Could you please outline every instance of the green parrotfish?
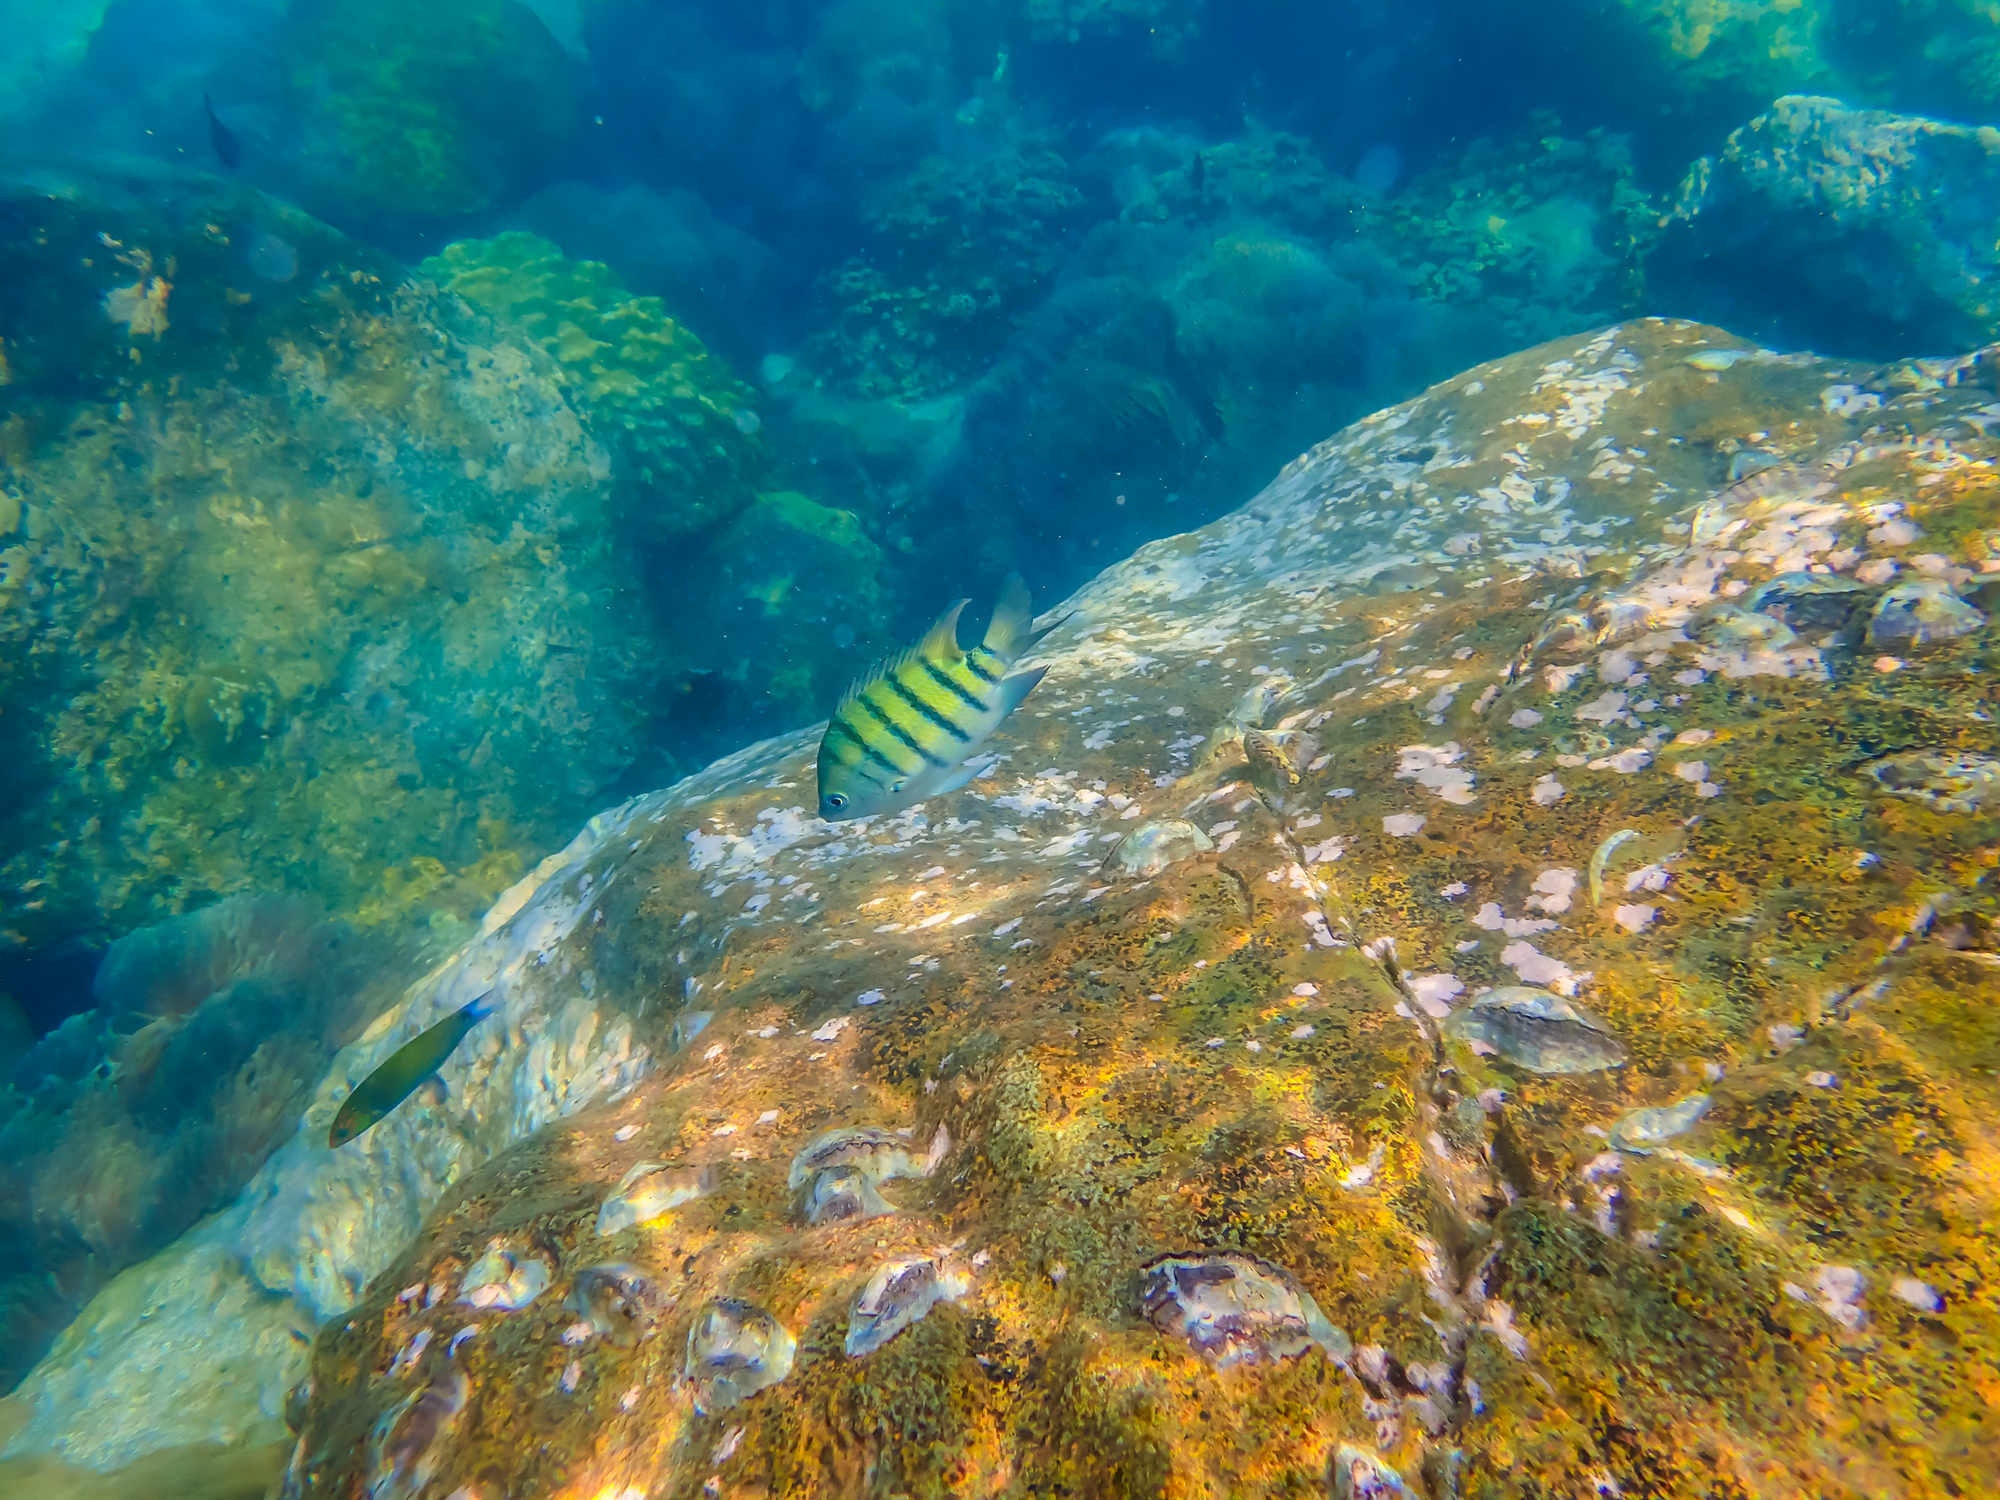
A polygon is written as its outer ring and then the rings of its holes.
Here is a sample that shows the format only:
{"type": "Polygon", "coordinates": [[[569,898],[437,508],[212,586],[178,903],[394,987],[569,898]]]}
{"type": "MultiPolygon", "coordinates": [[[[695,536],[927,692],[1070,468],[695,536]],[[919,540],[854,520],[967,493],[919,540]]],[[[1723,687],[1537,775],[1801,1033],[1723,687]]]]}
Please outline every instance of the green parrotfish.
{"type": "Polygon", "coordinates": [[[329,1146],[336,1149],[377,1124],[428,1080],[432,1079],[472,1027],[494,1011],[490,1003],[495,992],[490,990],[408,1041],[368,1075],[343,1102],[333,1121],[329,1135],[329,1146]]]}
{"type": "Polygon", "coordinates": [[[957,642],[957,621],[968,600],[954,602],[917,645],[879,664],[848,688],[837,704],[818,751],[819,816],[834,822],[894,812],[964,786],[985,764],[966,761],[1041,680],[1047,668],[1009,675],[1009,669],[1048,632],[1034,632],[1030,596],[1020,575],[1007,577],[982,643],[964,651],[957,642]]]}

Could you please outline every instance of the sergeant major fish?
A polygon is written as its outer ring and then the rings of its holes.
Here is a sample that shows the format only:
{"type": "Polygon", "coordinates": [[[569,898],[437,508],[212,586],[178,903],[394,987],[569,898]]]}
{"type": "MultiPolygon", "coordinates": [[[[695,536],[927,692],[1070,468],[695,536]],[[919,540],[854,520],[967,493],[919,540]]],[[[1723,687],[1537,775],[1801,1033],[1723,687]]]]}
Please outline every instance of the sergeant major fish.
{"type": "Polygon", "coordinates": [[[329,1135],[329,1147],[337,1148],[358,1136],[385,1117],[422,1084],[433,1078],[473,1025],[493,1012],[491,989],[407,1042],[374,1070],[349,1095],[336,1114],[329,1135]]]}
{"type": "Polygon", "coordinates": [[[1007,577],[982,643],[964,651],[957,642],[957,621],[969,599],[953,603],[918,644],[880,664],[846,690],[833,713],[818,752],[819,815],[830,822],[894,812],[964,786],[984,765],[965,761],[1040,682],[1047,668],[1008,675],[1008,670],[1048,633],[1033,631],[1030,596],[1019,574],[1007,577]]]}

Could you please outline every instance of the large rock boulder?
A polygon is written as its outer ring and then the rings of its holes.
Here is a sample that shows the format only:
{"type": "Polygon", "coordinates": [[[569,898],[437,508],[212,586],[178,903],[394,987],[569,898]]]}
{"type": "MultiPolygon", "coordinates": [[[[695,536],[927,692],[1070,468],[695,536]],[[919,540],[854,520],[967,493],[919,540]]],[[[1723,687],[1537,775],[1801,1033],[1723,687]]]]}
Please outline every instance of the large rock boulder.
{"type": "Polygon", "coordinates": [[[520,850],[553,844],[630,760],[651,677],[629,555],[618,545],[612,462],[573,398],[563,366],[517,330],[496,324],[294,210],[208,180],[139,164],[126,171],[39,176],[0,183],[0,844],[0,946],[32,949],[126,929],[239,890],[302,890],[370,923],[453,904],[438,897],[463,882],[458,916],[475,917],[522,868],[520,850]]]}
{"type": "Polygon", "coordinates": [[[307,207],[355,233],[413,233],[456,224],[539,186],[571,145],[582,119],[572,61],[533,9],[514,0],[445,0],[417,7],[384,0],[299,0],[289,7],[275,48],[300,122],[300,190],[307,207]]]}
{"type": "Polygon", "coordinates": [[[2000,130],[1845,106],[1837,99],[1787,95],[1730,136],[1718,155],[1694,163],[1665,222],[1667,232],[1647,265],[1648,287],[1655,300],[1721,320],[1760,336],[1861,357],[1886,358],[1987,343],[2000,328],[2000,130]]]}
{"type": "Polygon", "coordinates": [[[1008,726],[992,776],[897,818],[830,827],[811,816],[813,731],[769,741],[604,815],[499,903],[466,949],[335,1061],[300,1128],[232,1207],[105,1291],[21,1388],[12,1452],[112,1468],[169,1443],[292,1440],[287,1494],[1236,1494],[1941,1493],[2000,1464],[1984,1405],[1994,1381],[1996,952],[1990,872],[2000,854],[1990,595],[2000,559],[1987,357],[1876,372],[1758,350],[1711,328],[1651,320],[1568,340],[1479,368],[1314,448],[1235,515],[1142,549],[1063,605],[1044,686],[1008,726]],[[407,1106],[338,1154],[323,1143],[341,1097],[406,1035],[491,985],[503,1008],[445,1069],[449,1103],[407,1106]]]}

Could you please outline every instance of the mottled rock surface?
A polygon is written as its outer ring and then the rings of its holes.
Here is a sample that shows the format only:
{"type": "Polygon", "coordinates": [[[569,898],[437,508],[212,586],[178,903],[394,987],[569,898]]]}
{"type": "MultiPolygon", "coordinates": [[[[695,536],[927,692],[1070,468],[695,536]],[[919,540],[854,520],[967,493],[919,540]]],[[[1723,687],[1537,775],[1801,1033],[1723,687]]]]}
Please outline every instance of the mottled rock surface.
{"type": "Polygon", "coordinates": [[[2000,332],[2000,248],[2000,130],[1849,106],[1836,99],[1790,94],[1730,135],[1719,154],[1695,162],[1665,223],[1669,231],[1647,265],[1649,290],[1670,305],[1702,307],[1755,335],[1781,333],[1819,348],[1878,357],[1983,344],[2000,332]]]}
{"type": "Polygon", "coordinates": [[[554,357],[297,211],[227,184],[143,162],[0,177],[0,948],[38,948],[117,933],[240,890],[302,890],[367,925],[435,909],[453,950],[485,904],[604,797],[600,789],[629,764],[651,681],[644,626],[618,598],[635,586],[632,562],[618,545],[612,464],[554,357]]]}
{"type": "Polygon", "coordinates": [[[500,903],[471,945],[337,1060],[301,1127],[233,1207],[101,1295],[19,1393],[32,1414],[9,1450],[107,1466],[211,1433],[270,1442],[293,1384],[290,1495],[336,1496],[426,1473],[433,1495],[1300,1495],[1388,1482],[1441,1495],[1947,1495],[2000,1466],[1987,1408],[2000,1373],[1996,1299],[1994,817],[1977,798],[1912,795],[1911,779],[1996,755],[1992,629],[1891,656],[1865,640],[1875,598],[1909,575],[1939,579],[1989,617],[2000,552],[1990,362],[1980,358],[1874,371],[1752,349],[1711,328],[1648,320],[1485,365],[1314,449],[1236,515],[1145,548],[1079,593],[1044,649],[1051,676],[1003,735],[1006,760],[965,792],[895,818],[829,827],[810,816],[812,731],[767,742],[607,814],[500,903]],[[1225,1368],[1145,1317],[1142,1268],[1167,1256],[1251,1256],[1343,1333],[1225,1368]],[[492,983],[506,1006],[444,1071],[450,1102],[405,1108],[336,1156],[322,1142],[339,1098],[403,1037],[492,983]],[[951,1143],[928,1176],[884,1181],[893,1212],[806,1226],[787,1173],[802,1147],[844,1125],[951,1143]],[[1574,1000],[1619,1041],[1622,1062],[1543,1076],[1453,1038],[1452,1013],[1509,984],[1574,1000]],[[969,1284],[866,1354],[849,1357],[850,1308],[886,1265],[929,1257],[969,1284]],[[714,1174],[714,1190],[605,1236],[599,1208],[639,1162],[714,1174]],[[646,1277],[650,1328],[615,1342],[578,1314],[578,1282],[606,1264],[646,1277]],[[1215,845],[1139,879],[1105,854],[1143,818],[1191,820],[1215,845]],[[550,1263],[550,1289],[514,1311],[459,1301],[469,1270],[499,1256],[550,1263]],[[1644,1152],[1612,1150],[1612,1126],[1703,1092],[1708,1108],[1644,1152]],[[1845,613],[1801,585],[1759,586],[1819,568],[1860,582],[1845,613]],[[742,1399],[698,1410],[686,1374],[700,1317],[700,1368],[742,1399]],[[1734,619],[1810,595],[1811,617],[1734,619]],[[714,1306],[756,1337],[713,1337],[714,1306]]]}

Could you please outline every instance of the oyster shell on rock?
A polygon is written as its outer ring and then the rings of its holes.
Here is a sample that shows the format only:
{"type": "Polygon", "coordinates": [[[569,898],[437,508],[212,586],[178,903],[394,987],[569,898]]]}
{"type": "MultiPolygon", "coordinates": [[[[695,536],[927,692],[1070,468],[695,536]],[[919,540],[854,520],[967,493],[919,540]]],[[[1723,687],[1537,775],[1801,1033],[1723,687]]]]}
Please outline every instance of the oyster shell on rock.
{"type": "Polygon", "coordinates": [[[1280,812],[1285,801],[1302,783],[1306,770],[1318,757],[1317,741],[1302,729],[1267,731],[1247,727],[1243,733],[1243,748],[1251,785],[1268,807],[1280,812]]]}
{"type": "Polygon", "coordinates": [[[806,1224],[813,1226],[864,1219],[894,1213],[894,1206],[884,1199],[866,1173],[852,1163],[823,1169],[814,1175],[802,1199],[802,1214],[806,1224]]]}
{"type": "Polygon", "coordinates": [[[730,1408],[786,1378],[792,1368],[796,1351],[796,1340],[767,1310],[735,1298],[716,1298],[703,1306],[690,1329],[683,1371],[691,1384],[697,1409],[705,1414],[730,1408]]]}
{"type": "Polygon", "coordinates": [[[1796,643],[1796,633],[1789,625],[1767,614],[1755,612],[1726,603],[1711,606],[1683,629],[1687,635],[1718,650],[1739,652],[1768,651],[1775,652],[1787,650],[1796,643]]]}
{"type": "Polygon", "coordinates": [[[1413,1493],[1396,1470],[1370,1451],[1344,1442],[1337,1449],[1333,1464],[1333,1493],[1337,1500],[1390,1500],[1394,1497],[1411,1497],[1413,1493]]]}
{"type": "Polygon", "coordinates": [[[1346,1359],[1353,1347],[1345,1332],[1331,1324],[1302,1285],[1284,1269],[1255,1257],[1230,1251],[1206,1255],[1167,1255],[1142,1267],[1139,1294],[1140,1312],[1163,1332],[1179,1336],[1219,1366],[1296,1358],[1317,1344],[1335,1359],[1346,1359]]]}
{"type": "Polygon", "coordinates": [[[1217,847],[1207,834],[1191,822],[1178,818],[1143,821],[1120,838],[1107,855],[1102,866],[1102,873],[1136,879],[1152,878],[1179,862],[1217,847]]]}
{"type": "Polygon", "coordinates": [[[592,1331],[616,1345],[629,1347],[652,1335],[677,1300],[662,1289],[650,1273],[630,1263],[616,1262],[587,1267],[578,1273],[566,1304],[591,1325],[592,1331]]]}
{"type": "Polygon", "coordinates": [[[1549,991],[1527,986],[1502,986],[1474,999],[1470,1005],[1457,1010],[1445,1024],[1446,1033],[1534,1073],[1573,1074],[1618,1066],[1627,1060],[1627,1051],[1602,1020],[1584,1008],[1549,991]]]}
{"type": "Polygon", "coordinates": [[[534,1301],[552,1282],[552,1269],[544,1259],[530,1255],[520,1255],[495,1241],[467,1272],[457,1301],[479,1308],[519,1309],[534,1301]]]}
{"type": "Polygon", "coordinates": [[[895,1209],[876,1189],[891,1179],[928,1177],[952,1148],[949,1131],[940,1124],[924,1154],[913,1151],[909,1140],[893,1131],[872,1127],[841,1127],[821,1133],[794,1158],[788,1173],[788,1190],[800,1196],[800,1212],[805,1222],[813,1226],[892,1213],[895,1209]]]}
{"type": "Polygon", "coordinates": [[[938,1304],[959,1299],[970,1287],[970,1276],[933,1257],[893,1261],[879,1268],[852,1302],[845,1352],[852,1359],[872,1353],[927,1315],[938,1304]]]}
{"type": "Polygon", "coordinates": [[[610,1236],[628,1228],[656,1219],[676,1207],[710,1194],[720,1182],[720,1172],[716,1166],[670,1168],[659,1162],[640,1162],[625,1173],[614,1192],[602,1203],[594,1229],[599,1236],[610,1236]]]}
{"type": "Polygon", "coordinates": [[[415,1392],[379,1417],[369,1438],[370,1467],[368,1500],[409,1500],[424,1490],[436,1473],[442,1443],[466,1405],[471,1384],[462,1370],[454,1366],[438,1381],[415,1392]]]}
{"type": "Polygon", "coordinates": [[[1890,756],[1868,765],[1868,773],[1888,792],[1920,800],[1940,812],[1969,814],[2000,806],[2000,760],[1962,752],[1918,752],[1890,756]]]}
{"type": "Polygon", "coordinates": [[[1831,574],[1790,572],[1778,575],[1757,587],[1744,602],[1746,611],[1774,616],[1793,630],[1820,633],[1841,630],[1864,601],[1869,589],[1853,579],[1831,574]]]}
{"type": "Polygon", "coordinates": [[[1977,632],[1987,623],[1984,613],[1959,598],[1950,585],[1941,579],[1920,577],[1887,589],[1878,600],[1867,625],[1867,643],[1886,650],[1915,650],[1977,632]]]}
{"type": "Polygon", "coordinates": [[[1616,1150],[1635,1155],[1649,1154],[1649,1148],[1684,1133],[1695,1125],[1708,1111],[1711,1101],[1708,1094],[1698,1092],[1672,1104],[1639,1109],[1622,1117],[1612,1125],[1608,1133],[1609,1144],[1616,1150]]]}

